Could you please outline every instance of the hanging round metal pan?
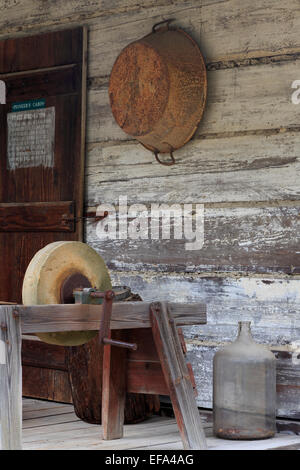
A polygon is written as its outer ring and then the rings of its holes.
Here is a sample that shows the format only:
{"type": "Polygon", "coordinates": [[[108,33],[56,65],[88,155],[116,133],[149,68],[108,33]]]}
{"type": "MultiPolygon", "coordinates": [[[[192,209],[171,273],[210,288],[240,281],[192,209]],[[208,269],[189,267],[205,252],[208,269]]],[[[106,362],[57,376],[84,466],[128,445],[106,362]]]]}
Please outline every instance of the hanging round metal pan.
{"type": "Polygon", "coordinates": [[[189,141],[195,132],[202,117],[206,101],[207,87],[206,70],[204,61],[198,45],[187,33],[180,29],[169,29],[170,19],[154,26],[151,34],[128,45],[119,55],[113,67],[110,78],[109,89],[110,103],[115,120],[126,133],[135,138],[147,148],[153,152],[160,163],[167,164],[174,164],[173,152],[189,141]],[[162,161],[158,157],[158,153],[170,153],[172,160],[162,161]]]}

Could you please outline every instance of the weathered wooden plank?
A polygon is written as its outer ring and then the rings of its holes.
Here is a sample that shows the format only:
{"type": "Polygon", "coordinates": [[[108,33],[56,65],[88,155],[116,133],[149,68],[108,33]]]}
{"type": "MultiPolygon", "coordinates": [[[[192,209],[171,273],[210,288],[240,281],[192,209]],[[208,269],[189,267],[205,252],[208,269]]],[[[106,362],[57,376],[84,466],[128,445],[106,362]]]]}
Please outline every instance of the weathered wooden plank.
{"type": "MultiPolygon", "coordinates": [[[[125,435],[123,439],[111,443],[99,440],[99,427],[76,420],[76,417],[73,411],[72,406],[68,406],[71,416],[73,413],[74,423],[68,422],[62,424],[61,416],[58,416],[58,422],[50,422],[45,427],[46,422],[44,418],[33,420],[33,426],[38,426],[24,429],[24,435],[23,440],[25,449],[31,449],[38,450],[47,448],[56,449],[100,449],[107,450],[107,448],[116,451],[120,449],[139,449],[148,448],[149,450],[166,449],[182,449],[182,445],[175,420],[171,418],[153,417],[146,421],[135,425],[125,426],[125,435]]],[[[250,444],[261,447],[292,446],[299,445],[300,440],[299,436],[292,435],[277,434],[275,438],[262,441],[255,441],[250,444]]],[[[216,450],[219,445],[227,444],[228,448],[234,449],[237,445],[239,448],[241,444],[248,446],[250,442],[242,442],[226,441],[214,438],[211,433],[211,425],[208,421],[210,412],[206,412],[204,416],[202,411],[201,416],[207,438],[208,447],[213,446],[216,450]]],[[[44,402],[33,403],[29,399],[23,400],[24,408],[28,409],[30,413],[35,413],[36,406],[44,402]]],[[[283,431],[288,428],[280,427],[283,431]]],[[[290,421],[291,425],[297,423],[290,421]]]]}
{"type": "Polygon", "coordinates": [[[277,432],[300,435],[300,422],[299,420],[295,421],[290,420],[278,419],[276,422],[276,426],[277,432]]]}
{"type": "Polygon", "coordinates": [[[207,63],[233,60],[237,61],[243,58],[255,58],[285,54],[290,54],[299,51],[300,42],[296,32],[300,25],[300,19],[297,0],[285,0],[284,4],[276,4],[271,0],[264,1],[263,6],[260,0],[239,2],[235,0],[223,1],[202,1],[200,6],[197,0],[191,1],[173,2],[172,6],[157,5],[146,10],[132,12],[112,18],[104,23],[100,22],[91,28],[90,39],[91,46],[90,67],[90,75],[95,76],[108,74],[116,57],[127,44],[144,36],[151,31],[152,25],[163,18],[175,18],[174,25],[181,27],[191,34],[200,46],[207,63]]]}
{"type": "MultiPolygon", "coordinates": [[[[300,273],[300,257],[298,239],[300,206],[294,203],[295,207],[289,205],[265,207],[258,205],[253,207],[233,206],[209,207],[204,209],[204,224],[198,222],[194,229],[194,241],[197,233],[197,243],[192,248],[189,244],[190,240],[184,235],[185,222],[182,217],[175,220],[164,218],[162,222],[164,229],[170,228],[170,239],[163,239],[161,230],[159,239],[152,239],[150,215],[150,205],[145,206],[148,211],[148,218],[143,218],[141,232],[136,235],[145,238],[133,239],[130,231],[126,239],[119,239],[118,232],[116,238],[108,239],[104,242],[98,225],[87,224],[86,241],[102,255],[110,268],[128,270],[141,270],[191,272],[202,272],[217,271],[230,272],[234,271],[245,272],[267,272],[300,273]],[[174,239],[174,230],[180,226],[182,232],[181,239],[174,239]],[[204,238],[204,245],[201,240],[201,234],[204,238]]],[[[129,229],[136,220],[133,216],[128,225],[129,229]]],[[[121,235],[125,238],[124,230],[121,235]]]]}
{"type": "Polygon", "coordinates": [[[67,371],[68,367],[66,363],[66,352],[65,348],[53,348],[53,346],[45,343],[41,341],[35,341],[27,340],[23,338],[22,345],[22,361],[23,365],[35,367],[42,367],[50,369],[54,369],[58,370],[67,371]]]}
{"type": "Polygon", "coordinates": [[[0,52],[1,56],[0,73],[3,74],[26,71],[72,64],[81,62],[82,58],[82,50],[78,45],[82,40],[82,28],[74,28],[67,31],[42,34],[27,38],[19,38],[16,48],[16,42],[14,38],[5,40],[0,42],[0,52]],[[45,54],[45,50],[50,50],[53,48],[56,52],[52,54],[45,54]]]}
{"type": "Polygon", "coordinates": [[[0,27],[2,36],[9,36],[48,29],[52,27],[61,28],[67,25],[87,24],[95,30],[91,32],[92,66],[91,70],[94,75],[95,67],[104,67],[108,65],[109,71],[115,57],[126,44],[141,37],[150,32],[153,23],[169,17],[176,19],[176,25],[184,27],[200,44],[208,61],[226,61],[243,57],[249,58],[292,53],[300,49],[298,32],[300,22],[297,0],[287,0],[283,3],[267,0],[262,3],[258,0],[239,2],[235,0],[202,0],[200,5],[198,0],[158,0],[146,0],[140,5],[134,0],[127,0],[125,4],[120,0],[102,0],[100,4],[92,0],[72,0],[67,2],[56,0],[41,10],[39,0],[24,1],[16,8],[13,0],[7,0],[1,9],[0,27]]]}
{"type": "MultiPolygon", "coordinates": [[[[94,436],[98,436],[98,441],[101,442],[99,438],[99,432],[102,428],[100,426],[96,426],[90,423],[83,422],[76,417],[72,405],[68,405],[70,408],[70,413],[67,413],[68,418],[65,423],[62,420],[62,415],[56,415],[57,421],[55,421],[55,415],[51,416],[49,420],[42,418],[37,418],[31,422],[31,426],[26,426],[24,434],[25,440],[32,441],[34,437],[41,435],[46,438],[48,433],[61,433],[62,437],[64,431],[69,432],[73,430],[75,431],[84,430],[94,432],[94,436]],[[71,417],[73,417],[73,421],[69,421],[71,417]],[[49,425],[47,430],[47,424],[49,425]]],[[[154,430],[158,420],[161,420],[161,426],[169,425],[171,423],[175,424],[173,419],[168,418],[168,419],[155,416],[144,422],[140,423],[140,430],[146,432],[149,427],[150,433],[154,430]]],[[[131,427],[132,426],[125,426],[126,435],[131,427]]],[[[130,430],[129,435],[135,435],[130,430]]],[[[116,441],[114,445],[117,445],[116,441]]]]}
{"type": "Polygon", "coordinates": [[[74,232],[74,202],[66,202],[58,201],[56,202],[28,203],[0,203],[0,231],[7,232],[70,232],[74,232]]]}
{"type": "Polygon", "coordinates": [[[169,395],[169,389],[166,383],[162,370],[161,366],[159,361],[152,361],[148,362],[140,361],[128,361],[126,366],[127,376],[127,388],[128,392],[133,393],[158,394],[161,395],[169,395]]]}
{"type": "Polygon", "coordinates": [[[159,165],[152,154],[144,149],[138,143],[103,147],[96,145],[90,146],[86,172],[86,199],[89,206],[94,206],[100,203],[117,203],[119,196],[127,196],[129,203],[171,203],[247,202],[300,199],[299,182],[300,164],[299,155],[300,135],[295,132],[270,136],[259,135],[192,141],[185,147],[176,152],[176,165],[169,167],[159,165]]]}
{"type": "Polygon", "coordinates": [[[57,406],[47,408],[47,402],[41,402],[45,405],[45,409],[38,409],[39,407],[37,404],[36,406],[32,405],[30,409],[29,406],[24,407],[24,398],[23,401],[23,428],[26,424],[25,421],[30,422],[30,426],[35,426],[35,423],[40,423],[40,421],[51,416],[72,415],[74,420],[74,410],[73,405],[66,404],[51,403],[57,406]]]}
{"type": "MultiPolygon", "coordinates": [[[[98,330],[100,326],[100,321],[102,318],[102,306],[97,305],[66,304],[54,305],[22,306],[14,307],[15,313],[21,317],[22,333],[28,333],[63,331],[98,330]]],[[[112,318],[110,325],[111,329],[145,328],[150,327],[150,322],[149,313],[150,303],[144,302],[113,303],[112,318]]],[[[170,308],[174,321],[179,325],[202,324],[206,322],[206,306],[200,303],[194,304],[189,304],[171,303],[170,308]]],[[[0,307],[0,311],[6,307],[0,307]]]]}
{"type": "Polygon", "coordinates": [[[58,347],[41,342],[36,336],[32,336],[29,341],[27,335],[23,335],[22,340],[22,366],[23,396],[28,396],[43,399],[60,401],[68,403],[72,403],[72,398],[69,380],[69,372],[66,363],[66,348],[58,347]],[[34,338],[37,340],[30,340],[34,338]]]}
{"type": "MultiPolygon", "coordinates": [[[[195,136],[196,139],[211,134],[221,134],[235,132],[256,131],[264,129],[298,128],[298,107],[291,100],[292,90],[291,85],[298,73],[300,60],[296,60],[289,62],[285,62],[249,67],[242,67],[223,70],[216,70],[208,71],[208,94],[206,106],[202,119],[195,136]]],[[[102,85],[100,90],[90,89],[88,96],[88,131],[87,138],[89,142],[121,140],[126,140],[130,139],[115,122],[111,111],[106,83],[102,85]]]]}
{"type": "MultiPolygon", "coordinates": [[[[296,419],[300,419],[300,363],[299,359],[300,353],[300,342],[296,340],[290,347],[290,351],[282,350],[273,345],[271,348],[275,355],[277,360],[277,414],[280,416],[292,418],[296,419]]],[[[299,328],[297,331],[299,338],[299,328]]]]}
{"type": "Polygon", "coordinates": [[[72,405],[66,405],[58,403],[39,400],[35,399],[23,398],[22,403],[23,401],[23,410],[24,412],[23,419],[26,419],[27,413],[27,412],[30,413],[32,409],[37,413],[45,411],[45,416],[47,412],[49,410],[57,409],[61,409],[67,407],[73,411],[73,409],[72,405]]]}
{"type": "MultiPolygon", "coordinates": [[[[103,438],[105,440],[119,439],[123,437],[123,431],[125,411],[126,389],[126,362],[127,350],[122,348],[114,347],[110,345],[104,346],[103,367],[102,400],[102,413],[101,415],[103,438]]],[[[123,331],[112,332],[111,338],[117,340],[126,341],[126,333],[123,331]]]]}
{"type": "Polygon", "coordinates": [[[171,314],[168,309],[168,304],[164,302],[157,302],[152,305],[151,312],[152,333],[155,344],[169,392],[182,441],[185,449],[194,449],[203,450],[207,448],[206,440],[199,413],[195,400],[192,383],[191,383],[188,370],[183,354],[176,327],[171,320],[171,314]]]}
{"type": "MultiPolygon", "coordinates": [[[[166,188],[166,193],[169,188],[168,177],[171,185],[175,177],[179,176],[184,180],[188,175],[188,182],[192,185],[191,175],[195,174],[198,184],[200,179],[201,191],[197,193],[197,202],[201,200],[206,202],[248,200],[247,186],[245,198],[238,192],[239,197],[233,192],[226,198],[221,186],[221,198],[209,191],[209,185],[219,183],[215,178],[223,176],[222,183],[224,184],[227,178],[236,185],[248,182],[252,191],[251,196],[256,200],[265,200],[267,193],[260,189],[255,190],[254,184],[259,184],[257,173],[263,172],[266,185],[269,178],[273,183],[281,171],[286,172],[289,168],[289,174],[283,175],[291,180],[292,187],[290,191],[277,180],[278,191],[285,189],[280,198],[284,200],[283,194],[287,197],[299,196],[292,174],[299,171],[298,149],[300,144],[299,132],[288,132],[270,135],[251,135],[206,139],[190,142],[187,147],[176,151],[176,165],[170,167],[159,165],[152,159],[152,154],[136,142],[126,143],[96,143],[88,145],[88,156],[86,174],[89,183],[88,194],[91,204],[97,199],[93,196],[94,186],[98,181],[98,201],[109,202],[113,200],[110,192],[106,199],[106,191],[101,194],[100,187],[104,183],[117,183],[121,186],[120,190],[115,185],[113,189],[118,196],[121,190],[129,190],[128,198],[130,201],[130,187],[122,186],[122,181],[141,180],[139,184],[143,185],[143,178],[150,179],[155,191],[158,187],[154,180],[159,179],[166,188]],[[209,183],[204,183],[207,178],[209,183]]],[[[143,202],[148,199],[143,195],[136,194],[135,202],[143,202]]],[[[177,198],[171,198],[172,192],[167,199],[175,202],[177,198]]],[[[266,190],[272,190],[268,185],[266,190]]],[[[188,198],[190,192],[186,191],[188,198]]]]}
{"type": "Polygon", "coordinates": [[[30,433],[34,434],[36,432],[35,429],[37,427],[45,427],[45,431],[50,426],[54,424],[57,425],[59,424],[72,423],[80,421],[71,411],[66,413],[59,413],[44,417],[41,418],[37,417],[30,419],[25,420],[23,423],[23,429],[29,429],[31,430],[27,433],[27,437],[30,433]]]}
{"type": "Polygon", "coordinates": [[[201,274],[181,273],[127,272],[111,271],[113,285],[128,285],[134,292],[139,292],[145,301],[152,301],[157,298],[172,302],[204,302],[207,306],[207,324],[184,329],[186,337],[196,340],[200,331],[202,336],[206,331],[206,340],[213,341],[222,333],[224,341],[231,341],[235,334],[238,321],[248,320],[253,322],[254,337],[260,341],[287,348],[295,343],[299,338],[300,318],[299,314],[300,304],[299,275],[294,278],[287,276],[280,278],[265,275],[249,277],[232,274],[232,278],[225,274],[205,273],[201,274]],[[186,335],[189,330],[191,335],[186,335]]]}
{"type": "Polygon", "coordinates": [[[21,328],[20,319],[12,316],[12,307],[1,307],[0,312],[0,402],[1,432],[2,450],[18,450],[22,448],[22,377],[21,354],[21,328]]]}
{"type": "MultiPolygon", "coordinates": [[[[82,22],[99,21],[103,18],[112,16],[117,17],[124,13],[131,12],[139,9],[140,5],[137,5],[136,0],[127,0],[125,5],[122,0],[101,0],[101,2],[90,0],[71,0],[66,3],[62,0],[56,0],[50,3],[47,8],[42,9],[39,0],[32,0],[23,2],[16,7],[14,0],[8,0],[1,8],[1,17],[0,26],[2,34],[11,34],[22,31],[46,29],[52,26],[63,26],[71,23],[82,24],[82,22]]],[[[143,10],[155,5],[158,3],[154,0],[145,0],[143,3],[143,10]]],[[[168,4],[173,2],[161,0],[160,4],[168,4]]]]}
{"type": "Polygon", "coordinates": [[[65,403],[72,403],[72,396],[69,381],[69,372],[57,369],[50,369],[48,368],[24,365],[22,369],[23,395],[40,399],[49,400],[65,403]]]}
{"type": "Polygon", "coordinates": [[[137,350],[128,350],[126,367],[127,373],[127,388],[128,392],[135,393],[158,394],[161,395],[168,395],[169,391],[164,378],[158,355],[153,339],[152,331],[149,327],[144,329],[134,329],[126,331],[126,341],[137,344],[137,350]]]}
{"type": "MultiPolygon", "coordinates": [[[[156,429],[151,431],[151,435],[147,429],[141,429],[141,424],[129,426],[132,428],[132,433],[121,440],[116,444],[116,440],[110,443],[97,440],[97,434],[91,430],[85,432],[78,430],[66,432],[63,439],[63,433],[58,437],[51,433],[50,438],[39,439],[37,435],[28,442],[25,440],[24,448],[30,450],[87,450],[102,450],[106,451],[111,450],[117,452],[123,449],[134,450],[173,450],[178,449],[182,451],[182,444],[179,440],[179,435],[173,420],[169,420],[169,424],[156,422],[156,429]]],[[[207,438],[209,450],[269,450],[284,447],[299,447],[300,440],[299,436],[277,435],[273,439],[269,439],[258,441],[227,441],[211,437],[207,438]]],[[[146,424],[149,425],[149,420],[146,424]]]]}
{"type": "Polygon", "coordinates": [[[148,427],[140,429],[141,424],[128,426],[125,432],[125,438],[118,440],[116,445],[115,439],[110,442],[99,439],[99,427],[95,426],[88,429],[78,429],[67,431],[61,430],[61,432],[51,432],[48,430],[48,435],[39,437],[37,429],[36,435],[28,439],[24,438],[24,448],[27,449],[59,450],[66,449],[86,449],[101,450],[106,451],[111,450],[115,451],[129,449],[127,450],[137,449],[144,447],[146,443],[160,444],[170,437],[172,439],[175,435],[179,441],[180,437],[176,425],[173,420],[168,420],[168,424],[164,423],[158,434],[157,421],[151,430],[147,420],[148,427]]]}

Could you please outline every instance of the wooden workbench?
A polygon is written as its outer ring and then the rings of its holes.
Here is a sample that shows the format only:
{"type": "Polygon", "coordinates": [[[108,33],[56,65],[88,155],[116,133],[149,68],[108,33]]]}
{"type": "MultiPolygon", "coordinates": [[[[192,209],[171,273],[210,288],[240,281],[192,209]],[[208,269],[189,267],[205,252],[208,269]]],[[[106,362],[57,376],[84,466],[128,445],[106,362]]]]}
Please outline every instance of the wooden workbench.
{"type": "MultiPolygon", "coordinates": [[[[117,339],[127,339],[125,333],[140,329],[144,332],[137,342],[139,354],[143,353],[147,355],[129,357],[125,349],[117,348],[109,345],[105,346],[103,382],[103,403],[102,414],[104,439],[117,439],[123,436],[124,398],[126,391],[138,393],[165,393],[169,391],[184,447],[190,449],[206,449],[206,442],[194,395],[193,387],[188,368],[185,362],[177,332],[178,325],[206,324],[206,306],[202,304],[187,304],[160,302],[113,303],[110,326],[112,338],[114,338],[114,330],[118,331],[117,339]],[[139,362],[151,364],[142,371],[138,368],[139,362]],[[153,379],[152,370],[161,378],[156,383],[153,379]],[[147,335],[148,341],[143,341],[143,334],[147,335]],[[129,368],[130,362],[135,363],[134,367],[129,368]],[[136,380],[136,376],[143,377],[140,381],[136,380]],[[153,343],[149,345],[150,336],[153,343]]],[[[59,305],[22,306],[18,305],[0,306],[0,381],[2,437],[2,449],[22,449],[22,393],[21,342],[22,333],[35,333],[65,331],[99,330],[104,312],[103,305],[59,305]]]]}

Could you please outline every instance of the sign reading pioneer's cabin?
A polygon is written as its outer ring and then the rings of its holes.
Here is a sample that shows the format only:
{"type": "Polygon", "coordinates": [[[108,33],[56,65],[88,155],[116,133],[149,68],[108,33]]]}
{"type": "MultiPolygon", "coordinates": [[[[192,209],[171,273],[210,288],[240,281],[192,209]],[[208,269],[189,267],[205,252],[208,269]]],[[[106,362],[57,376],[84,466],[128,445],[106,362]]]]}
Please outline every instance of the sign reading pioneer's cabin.
{"type": "Polygon", "coordinates": [[[46,100],[43,98],[39,99],[29,100],[21,102],[13,103],[11,109],[14,112],[27,111],[37,109],[45,108],[46,104],[46,100]]]}
{"type": "Polygon", "coordinates": [[[38,109],[22,112],[13,112],[7,114],[8,137],[7,152],[7,161],[8,169],[24,168],[41,166],[46,167],[53,167],[54,161],[55,114],[55,107],[38,109]]]}

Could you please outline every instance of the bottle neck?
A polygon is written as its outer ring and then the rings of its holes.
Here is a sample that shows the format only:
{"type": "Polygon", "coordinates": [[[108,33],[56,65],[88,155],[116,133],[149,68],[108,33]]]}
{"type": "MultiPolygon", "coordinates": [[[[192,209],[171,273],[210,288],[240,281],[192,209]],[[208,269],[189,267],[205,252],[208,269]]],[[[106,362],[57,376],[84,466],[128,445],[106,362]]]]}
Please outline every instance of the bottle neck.
{"type": "Polygon", "coordinates": [[[237,341],[250,342],[252,343],[253,342],[253,338],[251,332],[251,326],[250,328],[251,322],[249,321],[246,322],[242,321],[238,323],[238,332],[237,341]]]}

